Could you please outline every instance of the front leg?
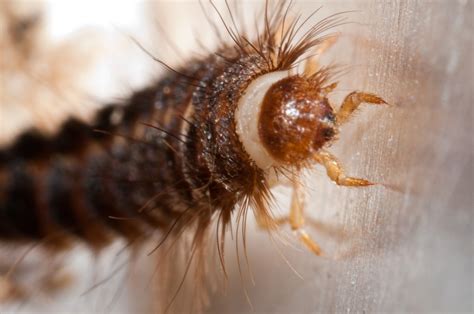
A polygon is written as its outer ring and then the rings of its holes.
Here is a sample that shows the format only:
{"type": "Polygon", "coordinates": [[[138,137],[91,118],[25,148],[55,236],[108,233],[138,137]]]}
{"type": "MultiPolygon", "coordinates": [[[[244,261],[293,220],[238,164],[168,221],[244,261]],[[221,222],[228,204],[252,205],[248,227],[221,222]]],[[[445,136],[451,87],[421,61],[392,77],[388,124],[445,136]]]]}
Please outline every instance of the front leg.
{"type": "Polygon", "coordinates": [[[361,103],[378,104],[387,104],[382,98],[374,94],[361,92],[353,92],[346,96],[339,110],[336,114],[336,121],[338,125],[344,124],[361,103]]]}
{"type": "Polygon", "coordinates": [[[365,179],[350,177],[346,176],[342,167],[338,162],[335,156],[325,151],[319,151],[314,157],[315,161],[319,163],[324,166],[330,179],[338,185],[343,186],[366,186],[373,185],[375,184],[365,179]]]}

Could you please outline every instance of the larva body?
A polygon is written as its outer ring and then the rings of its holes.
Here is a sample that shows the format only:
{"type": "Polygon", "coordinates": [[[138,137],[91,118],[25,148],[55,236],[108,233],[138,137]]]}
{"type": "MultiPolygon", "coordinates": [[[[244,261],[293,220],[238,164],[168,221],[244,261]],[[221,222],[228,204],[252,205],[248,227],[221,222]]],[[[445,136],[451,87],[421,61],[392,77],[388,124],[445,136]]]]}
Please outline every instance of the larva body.
{"type": "Polygon", "coordinates": [[[218,56],[192,62],[182,75],[171,72],[150,87],[133,95],[126,106],[109,106],[99,112],[95,123],[91,126],[75,121],[67,122],[58,135],[52,139],[44,138],[33,131],[23,136],[14,147],[4,152],[2,166],[6,184],[2,185],[1,235],[6,239],[12,238],[37,240],[54,236],[59,230],[77,235],[92,244],[106,243],[109,230],[132,239],[143,232],[142,222],[168,228],[184,211],[188,217],[181,218],[184,223],[193,217],[206,227],[215,212],[223,210],[228,215],[240,200],[262,190],[263,172],[248,159],[235,132],[234,113],[238,100],[246,86],[258,75],[258,58],[253,56],[243,58],[234,57],[232,65],[218,56]],[[204,87],[194,87],[183,75],[193,78],[204,87]]]}
{"type": "Polygon", "coordinates": [[[337,112],[329,103],[327,96],[337,85],[331,82],[331,68],[320,68],[311,57],[307,60],[304,72],[297,73],[298,62],[335,37],[321,34],[342,22],[340,15],[334,15],[322,20],[297,38],[302,25],[297,18],[294,22],[285,21],[290,5],[283,2],[271,10],[265,8],[263,31],[254,39],[225,25],[234,45],[225,44],[206,57],[192,60],[175,70],[170,68],[162,78],[145,88],[132,94],[125,104],[111,104],[98,112],[94,121],[89,124],[70,119],[54,137],[46,137],[34,131],[24,134],[11,146],[0,151],[0,241],[42,241],[61,246],[72,236],[100,249],[116,234],[135,244],[158,228],[166,235],[178,235],[185,229],[193,230],[192,250],[200,247],[207,239],[209,228],[217,220],[218,248],[222,258],[223,243],[218,237],[225,234],[234,212],[241,218],[252,208],[259,223],[263,228],[274,229],[280,225],[270,212],[270,186],[286,177],[295,190],[288,221],[304,245],[318,255],[322,251],[304,229],[303,208],[298,180],[298,171],[319,162],[326,168],[330,178],[339,185],[364,186],[372,184],[365,180],[345,176],[335,158],[324,150],[338,132],[338,128],[361,103],[383,104],[384,100],[372,94],[355,92],[348,95],[337,112]]]}

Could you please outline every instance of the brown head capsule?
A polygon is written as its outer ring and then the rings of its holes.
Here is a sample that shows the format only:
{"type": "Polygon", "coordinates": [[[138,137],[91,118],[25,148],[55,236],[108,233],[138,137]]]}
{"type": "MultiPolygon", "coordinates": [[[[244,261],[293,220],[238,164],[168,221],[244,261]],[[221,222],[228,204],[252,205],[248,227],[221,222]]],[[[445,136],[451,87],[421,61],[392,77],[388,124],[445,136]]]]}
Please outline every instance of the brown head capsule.
{"type": "Polygon", "coordinates": [[[304,162],[310,160],[314,154],[333,138],[337,131],[335,114],[326,96],[328,88],[322,86],[321,81],[312,76],[296,75],[291,75],[286,71],[268,73],[258,78],[247,89],[240,101],[237,113],[237,131],[247,152],[260,168],[266,169],[280,165],[290,165],[298,168],[304,166],[304,162]]]}
{"type": "Polygon", "coordinates": [[[273,84],[266,93],[262,102],[258,125],[259,134],[263,145],[273,158],[280,163],[298,165],[307,160],[336,134],[335,117],[327,99],[316,82],[303,76],[295,75],[283,79],[273,84]]]}

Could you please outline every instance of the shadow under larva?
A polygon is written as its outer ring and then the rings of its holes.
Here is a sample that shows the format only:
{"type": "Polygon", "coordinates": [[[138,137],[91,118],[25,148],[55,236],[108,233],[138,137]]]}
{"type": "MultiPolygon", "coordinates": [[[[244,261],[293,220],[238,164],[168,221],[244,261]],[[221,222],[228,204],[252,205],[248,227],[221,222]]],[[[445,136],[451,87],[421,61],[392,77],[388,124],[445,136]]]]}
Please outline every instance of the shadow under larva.
{"type": "MultiPolygon", "coordinates": [[[[246,217],[252,213],[263,230],[276,231],[283,225],[289,224],[302,245],[318,256],[325,252],[304,225],[304,190],[299,180],[300,172],[316,164],[323,165],[329,178],[341,186],[370,186],[370,181],[346,175],[337,159],[326,149],[336,140],[340,127],[362,103],[381,105],[386,102],[377,95],[364,92],[350,92],[339,107],[329,103],[328,95],[337,88],[336,74],[340,70],[335,66],[321,66],[318,59],[337,39],[337,27],[347,22],[347,12],[320,17],[317,10],[309,14],[294,14],[291,2],[265,2],[256,16],[256,31],[250,31],[240,26],[244,17],[241,9],[227,2],[219,8],[211,1],[204,10],[211,12],[207,17],[219,41],[216,47],[188,59],[175,66],[149,52],[146,44],[136,41],[142,52],[164,68],[164,73],[143,88],[135,90],[126,98],[103,106],[88,122],[72,117],[67,119],[55,133],[45,134],[34,128],[23,133],[0,151],[0,240],[10,243],[40,242],[52,251],[65,250],[78,241],[85,244],[98,252],[119,237],[130,247],[138,247],[158,231],[160,236],[150,253],[162,247],[172,246],[183,237],[187,238],[183,279],[187,275],[192,261],[196,263],[193,276],[197,287],[207,274],[202,262],[211,246],[217,251],[220,266],[225,274],[224,239],[233,221],[236,240],[245,243],[246,217]],[[288,217],[275,217],[270,208],[274,200],[271,188],[280,184],[291,186],[293,192],[288,217]]],[[[170,292],[162,307],[167,311],[181,287],[180,283],[170,292]]],[[[12,43],[22,41],[21,36],[16,33],[12,35],[12,43]]],[[[200,309],[207,301],[202,297],[195,305],[200,309]]]]}

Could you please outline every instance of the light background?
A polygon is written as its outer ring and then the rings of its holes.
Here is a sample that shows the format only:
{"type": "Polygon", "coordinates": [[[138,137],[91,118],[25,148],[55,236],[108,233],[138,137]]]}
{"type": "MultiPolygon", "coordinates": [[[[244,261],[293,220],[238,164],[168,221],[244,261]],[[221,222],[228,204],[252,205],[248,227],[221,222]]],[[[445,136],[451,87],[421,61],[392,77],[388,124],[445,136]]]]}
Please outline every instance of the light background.
{"type": "MultiPolygon", "coordinates": [[[[352,121],[341,130],[341,139],[331,149],[343,162],[349,174],[385,183],[392,188],[379,186],[362,189],[350,189],[333,186],[320,167],[307,174],[305,180],[309,192],[308,211],[320,224],[315,228],[307,227],[328,254],[329,258],[317,258],[293,241],[295,248],[273,244],[266,234],[250,224],[248,254],[255,285],[250,282],[247,270],[244,266],[244,280],[253,308],[247,303],[236,263],[232,240],[228,241],[227,270],[231,273],[225,294],[216,291],[211,298],[210,313],[304,313],[327,312],[349,313],[410,312],[473,312],[473,306],[473,134],[473,1],[317,1],[316,2],[297,1],[293,13],[306,15],[323,3],[323,10],[313,20],[341,11],[357,10],[349,16],[354,23],[338,28],[342,33],[341,39],[327,54],[324,60],[339,62],[350,66],[332,100],[337,105],[348,92],[356,89],[376,92],[393,105],[388,108],[363,107],[352,121]],[[279,254],[280,249],[291,265],[304,279],[299,278],[279,254]]],[[[165,42],[162,35],[149,25],[150,15],[158,20],[167,35],[188,55],[193,48],[192,37],[196,34],[205,41],[210,37],[197,4],[184,1],[153,4],[146,2],[125,2],[101,4],[56,1],[47,5],[52,44],[82,34],[84,22],[101,48],[90,67],[84,88],[96,99],[115,99],[147,81],[159,70],[123,34],[129,32],[161,57],[179,64],[180,58],[165,42]]],[[[155,297],[148,289],[138,288],[147,278],[128,280],[118,276],[86,296],[79,296],[90,283],[91,272],[99,273],[99,278],[112,269],[114,253],[110,253],[101,268],[82,251],[71,257],[79,281],[74,288],[48,302],[35,300],[5,308],[14,311],[119,312],[152,311],[155,297]],[[119,298],[113,299],[119,285],[125,286],[119,298]]],[[[281,212],[285,211],[285,191],[281,191],[281,212]]],[[[147,259],[143,267],[153,267],[153,259],[147,259]]]]}

